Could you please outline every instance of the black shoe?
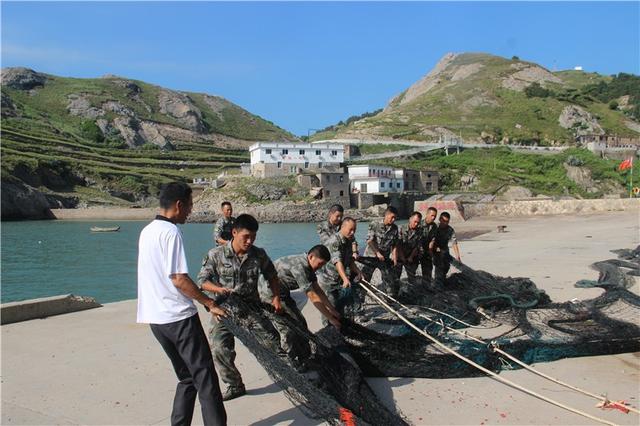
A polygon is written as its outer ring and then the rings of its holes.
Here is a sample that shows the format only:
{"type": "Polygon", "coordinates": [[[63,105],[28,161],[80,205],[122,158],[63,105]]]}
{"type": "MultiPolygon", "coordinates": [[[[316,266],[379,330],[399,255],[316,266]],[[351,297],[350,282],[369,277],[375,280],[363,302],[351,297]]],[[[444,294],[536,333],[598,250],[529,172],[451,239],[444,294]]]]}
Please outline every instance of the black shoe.
{"type": "Polygon", "coordinates": [[[237,398],[246,394],[246,390],[244,384],[237,386],[229,386],[223,394],[222,397],[223,401],[226,401],[231,400],[237,398]]]}

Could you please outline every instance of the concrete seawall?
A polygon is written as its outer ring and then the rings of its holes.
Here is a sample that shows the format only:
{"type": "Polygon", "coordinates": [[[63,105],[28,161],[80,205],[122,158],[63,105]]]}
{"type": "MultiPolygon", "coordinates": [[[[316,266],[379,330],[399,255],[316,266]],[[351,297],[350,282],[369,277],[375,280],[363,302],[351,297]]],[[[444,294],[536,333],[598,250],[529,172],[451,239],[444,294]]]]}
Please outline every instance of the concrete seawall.
{"type": "Polygon", "coordinates": [[[572,215],[581,214],[591,214],[600,212],[619,211],[640,211],[640,199],[597,199],[593,200],[524,200],[505,202],[473,203],[464,203],[462,207],[465,219],[478,216],[507,216],[511,217],[541,215],[557,215],[568,214],[572,215]]]}
{"type": "Polygon", "coordinates": [[[95,308],[103,306],[94,299],[90,297],[76,296],[70,294],[45,298],[33,299],[24,301],[7,303],[0,305],[0,325],[8,324],[53,316],[95,308]]]}

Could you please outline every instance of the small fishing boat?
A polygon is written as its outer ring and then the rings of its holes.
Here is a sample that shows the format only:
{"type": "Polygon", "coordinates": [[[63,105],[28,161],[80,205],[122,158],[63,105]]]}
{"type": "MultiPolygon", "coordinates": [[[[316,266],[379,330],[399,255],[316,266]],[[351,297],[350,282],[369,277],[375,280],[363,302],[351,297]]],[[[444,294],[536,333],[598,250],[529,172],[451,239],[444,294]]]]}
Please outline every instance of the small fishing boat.
{"type": "Polygon", "coordinates": [[[90,230],[92,232],[117,232],[120,230],[120,226],[108,227],[101,227],[93,226],[95,227],[91,227],[90,230]]]}

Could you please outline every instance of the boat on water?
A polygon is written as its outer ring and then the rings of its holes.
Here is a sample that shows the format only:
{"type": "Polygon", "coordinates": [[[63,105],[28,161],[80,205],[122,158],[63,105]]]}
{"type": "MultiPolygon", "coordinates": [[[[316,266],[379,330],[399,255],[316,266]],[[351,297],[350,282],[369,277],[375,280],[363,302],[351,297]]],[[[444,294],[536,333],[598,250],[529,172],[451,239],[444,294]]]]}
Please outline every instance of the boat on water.
{"type": "Polygon", "coordinates": [[[91,233],[92,232],[117,232],[120,230],[120,226],[108,227],[100,227],[94,226],[90,228],[91,233]]]}

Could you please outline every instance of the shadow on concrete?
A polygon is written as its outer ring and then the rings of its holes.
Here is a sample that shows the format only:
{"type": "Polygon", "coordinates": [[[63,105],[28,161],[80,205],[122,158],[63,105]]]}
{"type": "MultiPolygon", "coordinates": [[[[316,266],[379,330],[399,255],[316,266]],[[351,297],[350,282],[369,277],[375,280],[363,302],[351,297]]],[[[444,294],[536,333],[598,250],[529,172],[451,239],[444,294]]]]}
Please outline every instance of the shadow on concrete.
{"type": "Polygon", "coordinates": [[[273,383],[270,384],[261,388],[255,389],[247,389],[247,395],[258,395],[269,394],[278,393],[282,391],[282,390],[277,384],[273,383]]]}
{"type": "Polygon", "coordinates": [[[323,421],[306,417],[299,409],[293,407],[289,409],[260,420],[249,425],[254,426],[269,426],[282,423],[293,426],[320,425],[325,423],[323,421]]]}
{"type": "Polygon", "coordinates": [[[414,382],[415,378],[396,378],[392,379],[386,378],[367,378],[368,383],[383,404],[392,412],[397,414],[401,414],[397,408],[393,393],[393,388],[405,386],[414,382]]]}

